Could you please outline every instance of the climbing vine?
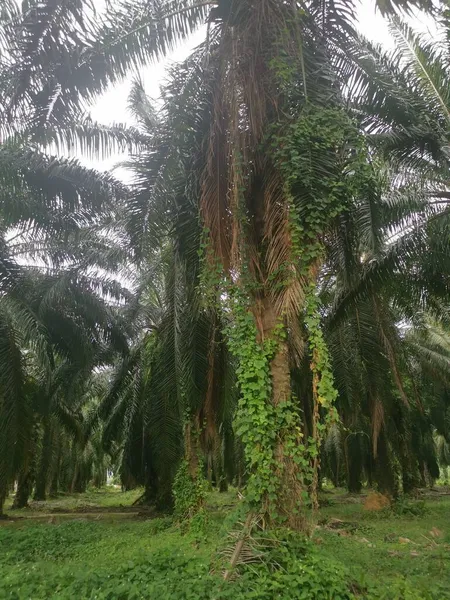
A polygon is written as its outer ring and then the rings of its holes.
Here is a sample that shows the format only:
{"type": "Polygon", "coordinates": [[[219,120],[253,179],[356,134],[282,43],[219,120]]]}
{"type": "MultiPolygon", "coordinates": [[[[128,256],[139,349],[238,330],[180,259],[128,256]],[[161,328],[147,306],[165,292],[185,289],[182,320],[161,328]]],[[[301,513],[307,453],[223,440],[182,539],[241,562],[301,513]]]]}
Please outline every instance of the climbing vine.
{"type": "Polygon", "coordinates": [[[199,467],[197,474],[193,477],[190,471],[188,460],[183,460],[178,468],[173,485],[173,492],[175,503],[174,512],[177,519],[183,521],[191,518],[203,509],[204,501],[206,497],[207,489],[207,484],[199,467]]]}
{"type": "MultiPolygon", "coordinates": [[[[324,432],[332,422],[337,421],[337,412],[334,405],[337,395],[333,380],[328,350],[321,326],[320,303],[317,287],[317,274],[324,256],[323,236],[334,219],[345,210],[354,197],[359,195],[376,185],[363,139],[354,123],[341,108],[325,108],[306,104],[299,118],[290,124],[280,133],[279,123],[274,129],[271,143],[276,163],[282,172],[285,183],[285,193],[289,206],[289,221],[292,251],[298,274],[306,283],[304,318],[307,331],[311,363],[313,395],[312,436],[308,441],[307,452],[311,460],[312,473],[310,490],[312,505],[318,507],[317,495],[320,448],[324,432]]],[[[281,73],[283,81],[287,76],[285,68],[281,73]]]]}
{"type": "Polygon", "coordinates": [[[314,508],[318,509],[318,477],[320,449],[324,433],[332,423],[339,419],[334,404],[338,394],[334,384],[327,346],[320,323],[320,302],[317,292],[315,282],[311,282],[306,295],[305,322],[307,328],[311,361],[310,366],[313,376],[312,393],[313,397],[312,432],[311,446],[313,450],[313,474],[311,484],[311,501],[314,508]]]}
{"type": "MultiPolygon", "coordinates": [[[[279,322],[275,327],[270,338],[260,342],[254,316],[249,305],[248,296],[242,288],[235,286],[229,289],[230,301],[228,305],[232,317],[228,322],[226,332],[231,351],[238,360],[237,378],[240,390],[240,398],[236,418],[236,432],[243,441],[246,462],[250,477],[246,490],[246,499],[252,509],[262,508],[274,522],[285,519],[280,511],[279,495],[281,483],[279,469],[280,457],[276,455],[276,448],[282,447],[285,459],[291,459],[296,468],[294,475],[302,490],[305,484],[311,484],[313,480],[312,460],[315,454],[314,445],[305,445],[300,427],[301,422],[298,406],[291,396],[275,404],[271,401],[272,389],[270,363],[287,334],[283,323],[279,322]]],[[[305,495],[299,495],[294,509],[297,513],[305,499],[305,495]]]]}
{"type": "Polygon", "coordinates": [[[277,486],[273,476],[275,466],[274,449],[276,429],[273,425],[276,417],[275,408],[270,402],[271,388],[270,367],[270,358],[273,352],[273,344],[258,344],[256,323],[243,290],[234,286],[230,291],[229,306],[232,316],[226,328],[226,332],[231,353],[238,359],[239,365],[236,372],[240,391],[240,396],[236,419],[236,432],[243,440],[246,463],[251,474],[246,491],[246,498],[250,505],[256,506],[276,500],[277,486]]]}

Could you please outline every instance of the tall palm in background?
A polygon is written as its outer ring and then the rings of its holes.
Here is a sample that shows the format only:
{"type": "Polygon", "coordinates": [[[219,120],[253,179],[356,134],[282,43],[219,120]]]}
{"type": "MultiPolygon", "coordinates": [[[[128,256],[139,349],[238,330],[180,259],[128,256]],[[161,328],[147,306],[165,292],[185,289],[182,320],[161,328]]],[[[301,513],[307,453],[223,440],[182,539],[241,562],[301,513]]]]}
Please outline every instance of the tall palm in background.
{"type": "MultiPolygon", "coordinates": [[[[340,320],[339,313],[348,312],[337,329],[332,347],[337,343],[343,351],[347,334],[356,348],[361,348],[362,332],[371,334],[365,325],[375,324],[380,335],[378,342],[368,335],[367,357],[362,363],[372,382],[377,382],[373,350],[382,347],[393,377],[395,396],[389,401],[389,392],[378,393],[383,389],[383,380],[376,383],[377,400],[371,400],[371,430],[365,433],[372,437],[373,457],[377,454],[377,440],[381,438],[387,446],[386,463],[391,452],[398,455],[403,471],[404,490],[417,483],[418,469],[413,463],[419,460],[422,483],[424,468],[435,477],[438,472],[432,440],[432,427],[442,427],[443,422],[426,403],[445,403],[445,396],[439,390],[440,385],[447,386],[448,368],[446,337],[449,290],[448,285],[449,262],[448,161],[447,146],[448,142],[449,112],[446,27],[441,28],[433,40],[415,33],[397,17],[391,21],[391,32],[396,42],[396,51],[389,53],[361,39],[347,50],[354,60],[349,90],[350,99],[366,130],[373,149],[383,160],[390,192],[383,197],[383,202],[358,209],[353,225],[347,220],[341,226],[338,259],[347,274],[342,274],[334,285],[341,287],[327,326],[333,328],[340,320]],[[439,321],[442,332],[437,337],[430,326],[430,314],[439,321]],[[436,384],[436,397],[431,401],[429,375],[431,368],[436,384]],[[365,258],[361,263],[349,249],[348,243],[360,245],[357,252],[365,258]],[[395,332],[400,321],[408,333],[395,332]],[[421,371],[425,378],[423,385],[413,383],[421,380],[421,371]],[[392,426],[396,433],[382,433],[392,426]],[[372,318],[368,319],[367,308],[372,311],[372,318]]],[[[356,365],[336,349],[333,362],[340,384],[340,401],[350,396],[342,388],[352,383],[356,365]],[[342,377],[342,366],[350,369],[346,377],[342,377]]],[[[333,272],[340,272],[336,263],[333,272]]],[[[358,422],[357,429],[365,429],[358,422]]]]}
{"type": "Polygon", "coordinates": [[[410,464],[416,460],[421,464],[428,460],[428,470],[436,477],[435,457],[431,451],[426,458],[422,454],[423,444],[412,440],[413,426],[421,424],[429,437],[432,433],[428,417],[428,408],[420,390],[421,373],[426,357],[429,365],[435,360],[435,367],[442,363],[439,377],[445,379],[448,374],[445,348],[438,344],[435,355],[413,353],[408,341],[413,332],[428,332],[429,313],[445,314],[442,309],[448,298],[448,289],[432,285],[437,271],[445,277],[447,270],[448,236],[441,235],[447,230],[444,214],[438,223],[414,206],[394,187],[394,192],[384,196],[382,203],[368,204],[342,216],[338,225],[328,236],[329,262],[323,268],[322,301],[327,308],[324,325],[332,360],[334,376],[339,393],[337,404],[344,428],[340,433],[346,440],[344,447],[336,437],[337,453],[345,457],[348,470],[349,486],[353,491],[360,489],[362,472],[380,488],[392,494],[395,490],[394,462],[401,465],[404,491],[418,483],[407,479],[418,469],[410,464]],[[391,227],[395,227],[395,236],[392,240],[391,227]]]}
{"type": "MultiPolygon", "coordinates": [[[[36,115],[45,108],[39,104],[49,62],[46,41],[58,39],[62,52],[70,21],[83,6],[59,7],[37,3],[22,7],[22,13],[13,1],[2,8],[0,22],[1,66],[0,98],[2,147],[0,151],[1,237],[0,249],[1,321],[2,332],[0,391],[1,432],[0,491],[1,508],[9,485],[18,477],[24,491],[21,502],[25,504],[30,491],[31,469],[38,470],[37,496],[43,498],[46,492],[56,422],[73,431],[75,418],[69,398],[76,379],[80,379],[108,359],[106,349],[110,344],[125,351],[126,343],[123,333],[116,325],[116,315],[102,298],[103,294],[123,302],[125,292],[117,282],[98,275],[98,269],[115,270],[123,256],[120,247],[106,241],[104,225],[111,218],[113,205],[126,197],[126,189],[110,176],[82,167],[76,160],[53,157],[44,153],[45,146],[56,141],[65,128],[56,129],[48,111],[44,124],[36,115]],[[33,466],[31,458],[37,455],[41,456],[33,466]]],[[[103,133],[90,131],[86,137],[87,121],[80,125],[80,136],[71,132],[72,139],[89,140],[96,149],[103,133]]]]}
{"type": "MultiPolygon", "coordinates": [[[[4,366],[1,376],[2,456],[0,479],[3,498],[8,481],[20,470],[25,481],[29,479],[27,465],[17,463],[36,452],[30,445],[37,426],[35,417],[38,413],[47,425],[51,420],[48,412],[54,403],[53,372],[60,361],[68,361],[82,369],[103,337],[105,343],[120,343],[123,351],[126,345],[123,334],[115,324],[116,316],[103,300],[103,295],[123,303],[127,293],[114,277],[104,275],[105,269],[110,273],[117,272],[126,253],[121,246],[107,241],[105,227],[113,212],[114,203],[126,198],[126,189],[110,176],[82,167],[77,161],[46,156],[39,148],[6,141],[0,151],[1,210],[0,215],[1,239],[0,262],[1,316],[3,331],[2,359],[4,366]],[[21,406],[32,398],[33,407],[21,406]],[[29,387],[30,394],[23,391],[29,387]]],[[[42,486],[37,496],[43,497],[48,458],[42,462],[42,486]]],[[[50,444],[49,428],[43,438],[50,444]]]]}
{"type": "Polygon", "coordinates": [[[77,397],[86,383],[93,368],[110,362],[112,349],[124,353],[127,348],[126,339],[116,314],[92,288],[90,279],[86,282],[69,272],[57,276],[25,274],[21,280],[20,297],[16,296],[18,288],[3,294],[0,300],[2,332],[1,356],[3,368],[0,379],[1,391],[1,436],[2,458],[0,464],[0,488],[4,499],[7,487],[20,472],[25,481],[30,479],[31,459],[37,460],[36,494],[39,499],[43,499],[48,488],[55,424],[59,423],[73,434],[77,434],[77,397]],[[35,444],[40,439],[40,454],[35,444]]]}
{"type": "Polygon", "coordinates": [[[194,149],[203,135],[189,125],[190,114],[180,112],[192,89],[181,89],[185,82],[183,74],[175,68],[171,82],[165,89],[163,107],[157,115],[139,80],[134,83],[130,96],[130,108],[137,121],[141,134],[147,136],[148,149],[132,160],[129,166],[137,172],[134,190],[120,215],[137,268],[137,285],[134,299],[129,304],[124,318],[134,325],[133,353],[118,366],[109,393],[100,407],[100,415],[106,422],[104,437],[106,443],[122,441],[121,471],[124,482],[130,479],[146,485],[146,498],[156,498],[159,504],[170,504],[171,486],[176,469],[183,456],[187,461],[192,479],[198,476],[200,455],[208,456],[209,474],[224,483],[224,469],[233,470],[229,457],[233,455],[234,438],[231,423],[234,410],[233,365],[222,338],[219,313],[205,308],[198,289],[200,269],[200,228],[198,218],[198,206],[186,196],[186,175],[191,165],[189,156],[183,155],[186,142],[194,149]]]}
{"type": "MultiPolygon", "coordinates": [[[[32,453],[33,430],[41,427],[42,447],[36,496],[44,497],[48,481],[51,447],[54,441],[55,418],[70,405],[74,386],[95,367],[111,359],[106,351],[92,353],[99,343],[117,345],[120,339],[124,351],[123,336],[114,327],[116,317],[100,296],[123,303],[128,293],[103,273],[118,272],[127,254],[117,235],[111,242],[111,226],[120,203],[128,197],[125,188],[111,177],[83,167],[76,161],[43,154],[46,148],[79,151],[100,158],[109,152],[143,143],[137,132],[118,126],[103,129],[85,116],[86,103],[109,83],[123,76],[128,67],[139,64],[158,49],[158,41],[146,55],[138,43],[153,25],[154,17],[145,11],[144,30],[133,34],[141,11],[127,11],[128,34],[122,38],[124,22],[116,13],[98,23],[87,2],[56,4],[52,2],[34,2],[18,7],[14,1],[2,7],[0,22],[1,64],[0,106],[2,110],[1,133],[2,244],[1,249],[2,319],[5,365],[2,375],[1,403],[2,417],[2,465],[0,479],[2,505],[7,488],[18,472],[29,489],[29,457],[32,453]],[[25,382],[46,366],[42,376],[44,389],[36,381],[37,391],[23,394],[25,382]],[[64,327],[72,334],[72,344],[64,338],[64,327]],[[35,269],[48,273],[36,280],[35,269]]],[[[66,426],[70,420],[66,410],[66,426]]],[[[188,33],[176,30],[182,36],[188,33]]]]}

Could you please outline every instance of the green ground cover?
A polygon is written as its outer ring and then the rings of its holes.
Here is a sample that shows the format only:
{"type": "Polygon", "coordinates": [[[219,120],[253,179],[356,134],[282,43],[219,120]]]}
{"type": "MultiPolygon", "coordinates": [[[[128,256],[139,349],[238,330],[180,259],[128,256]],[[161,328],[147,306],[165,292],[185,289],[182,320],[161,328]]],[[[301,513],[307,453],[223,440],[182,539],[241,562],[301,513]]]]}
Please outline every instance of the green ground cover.
{"type": "Polygon", "coordinates": [[[225,494],[211,493],[208,499],[207,518],[194,522],[189,531],[176,524],[170,516],[153,515],[132,504],[140,494],[109,489],[34,504],[30,510],[8,512],[14,518],[0,525],[0,599],[76,599],[123,600],[145,598],[160,600],[253,599],[261,600],[330,599],[442,600],[450,597],[450,495],[403,502],[392,509],[375,512],[365,512],[360,500],[337,492],[325,494],[325,505],[317,515],[309,542],[286,532],[281,543],[255,534],[249,542],[255,556],[264,546],[264,559],[240,566],[238,575],[230,582],[223,582],[221,571],[234,541],[228,535],[239,521],[236,494],[232,491],[225,494]]]}

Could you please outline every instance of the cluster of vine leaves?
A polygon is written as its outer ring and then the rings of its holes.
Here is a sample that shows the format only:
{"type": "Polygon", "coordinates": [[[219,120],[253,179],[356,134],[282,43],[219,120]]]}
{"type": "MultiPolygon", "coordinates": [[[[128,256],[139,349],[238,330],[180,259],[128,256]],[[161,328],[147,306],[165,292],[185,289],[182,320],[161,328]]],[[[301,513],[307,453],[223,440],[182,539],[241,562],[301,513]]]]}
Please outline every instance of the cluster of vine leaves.
{"type": "Polygon", "coordinates": [[[191,533],[203,533],[206,529],[208,520],[204,505],[208,489],[208,484],[202,472],[200,466],[194,477],[191,474],[188,461],[184,458],[179,465],[173,482],[174,510],[174,517],[181,523],[188,523],[191,533]]]}
{"type": "MultiPolygon", "coordinates": [[[[338,420],[335,404],[338,394],[334,384],[329,354],[321,325],[321,306],[315,275],[324,257],[323,237],[333,220],[349,207],[349,203],[377,185],[372,167],[368,161],[365,141],[354,122],[342,108],[307,105],[297,122],[290,124],[282,135],[275,134],[271,142],[276,163],[282,172],[290,205],[290,224],[292,251],[298,274],[306,283],[304,321],[307,331],[314,392],[320,413],[320,419],[315,425],[314,436],[308,439],[307,454],[313,459],[318,457],[323,436],[330,424],[338,420]],[[316,171],[316,164],[323,164],[323,156],[329,157],[330,171],[326,173],[316,171]]],[[[308,465],[315,464],[308,460],[308,465]]],[[[314,469],[319,465],[316,461],[314,469]]]]}
{"type": "Polygon", "coordinates": [[[226,333],[230,350],[238,359],[237,378],[240,390],[240,398],[236,418],[236,434],[243,440],[246,463],[250,476],[246,490],[246,499],[250,506],[260,506],[264,502],[273,508],[277,498],[277,483],[274,477],[276,466],[273,449],[276,441],[278,427],[276,425],[277,418],[276,407],[270,402],[272,389],[270,371],[270,361],[275,349],[273,340],[267,340],[262,344],[258,342],[257,330],[254,317],[248,305],[248,297],[244,290],[235,286],[231,291],[229,305],[231,309],[232,319],[227,323],[226,333]]]}

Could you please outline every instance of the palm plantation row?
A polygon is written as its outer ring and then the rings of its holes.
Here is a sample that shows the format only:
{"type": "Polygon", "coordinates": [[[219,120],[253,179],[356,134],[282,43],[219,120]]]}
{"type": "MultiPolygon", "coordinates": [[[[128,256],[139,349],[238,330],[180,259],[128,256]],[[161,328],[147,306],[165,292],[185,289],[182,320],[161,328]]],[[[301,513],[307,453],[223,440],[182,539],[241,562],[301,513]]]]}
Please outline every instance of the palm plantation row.
{"type": "Polygon", "coordinates": [[[61,491],[82,491],[90,481],[102,486],[108,468],[114,468],[125,488],[144,486],[146,500],[166,509],[174,502],[184,517],[201,508],[205,478],[222,490],[230,483],[240,486],[250,510],[301,528],[307,506],[315,506],[324,477],[357,493],[365,482],[392,496],[433,482],[450,461],[448,296],[450,270],[448,180],[450,110],[446,14],[422,2],[420,7],[433,12],[441,36],[431,42],[419,37],[395,14],[412,3],[378,3],[390,21],[397,48],[390,55],[357,35],[351,2],[282,3],[278,0],[114,2],[105,14],[94,15],[88,2],[35,1],[18,8],[12,0],[0,11],[0,198],[0,507],[16,482],[16,507],[61,491]],[[165,53],[207,22],[205,41],[182,63],[172,67],[162,91],[162,106],[154,107],[137,78],[128,101],[136,126],[100,126],[85,115],[90,102],[110,84],[165,53]],[[64,157],[70,151],[98,158],[127,150],[134,181],[130,186],[64,157]]]}

